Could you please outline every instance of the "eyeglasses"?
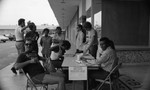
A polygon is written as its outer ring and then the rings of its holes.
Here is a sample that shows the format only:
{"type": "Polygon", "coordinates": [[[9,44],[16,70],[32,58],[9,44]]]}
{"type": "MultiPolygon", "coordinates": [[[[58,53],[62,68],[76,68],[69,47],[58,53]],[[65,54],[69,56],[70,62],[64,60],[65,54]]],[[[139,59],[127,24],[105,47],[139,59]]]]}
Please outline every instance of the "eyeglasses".
{"type": "Polygon", "coordinates": [[[33,44],[29,43],[24,44],[27,46],[31,46],[33,44]]]}

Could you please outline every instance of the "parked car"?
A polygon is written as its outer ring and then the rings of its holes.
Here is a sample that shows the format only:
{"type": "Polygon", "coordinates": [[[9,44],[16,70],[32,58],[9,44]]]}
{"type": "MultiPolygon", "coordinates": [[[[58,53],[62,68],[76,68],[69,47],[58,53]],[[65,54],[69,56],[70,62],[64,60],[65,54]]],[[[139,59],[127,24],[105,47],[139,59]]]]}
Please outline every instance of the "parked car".
{"type": "Polygon", "coordinates": [[[0,35],[0,41],[5,42],[9,40],[9,38],[4,36],[5,35],[0,35]]]}
{"type": "Polygon", "coordinates": [[[5,34],[4,36],[9,38],[10,41],[14,41],[15,39],[15,35],[11,34],[5,34]]]}

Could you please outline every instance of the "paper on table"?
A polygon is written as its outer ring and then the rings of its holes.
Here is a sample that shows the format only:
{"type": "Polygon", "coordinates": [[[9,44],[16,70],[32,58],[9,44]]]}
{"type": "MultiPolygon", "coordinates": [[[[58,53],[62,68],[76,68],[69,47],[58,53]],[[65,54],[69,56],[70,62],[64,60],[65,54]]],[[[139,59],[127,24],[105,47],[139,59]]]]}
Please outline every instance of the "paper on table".
{"type": "Polygon", "coordinates": [[[88,54],[87,54],[83,56],[84,59],[91,60],[95,60],[95,59],[92,55],[88,54]]]}

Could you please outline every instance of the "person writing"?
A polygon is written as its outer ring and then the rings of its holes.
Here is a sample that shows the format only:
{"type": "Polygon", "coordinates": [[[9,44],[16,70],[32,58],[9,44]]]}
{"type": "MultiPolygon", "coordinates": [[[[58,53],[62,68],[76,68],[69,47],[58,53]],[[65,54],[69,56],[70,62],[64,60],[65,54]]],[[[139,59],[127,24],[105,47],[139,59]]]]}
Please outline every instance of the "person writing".
{"type": "Polygon", "coordinates": [[[96,59],[95,62],[90,63],[90,60],[89,62],[83,61],[87,66],[91,66],[98,65],[100,67],[99,70],[89,71],[89,77],[91,80],[91,82],[89,84],[93,86],[94,88],[95,82],[94,80],[97,79],[105,79],[105,78],[109,73],[113,67],[113,63],[117,60],[117,57],[113,41],[110,40],[106,37],[102,37],[100,40],[100,46],[103,51],[102,52],[100,56],[98,56],[100,57],[96,59]]]}

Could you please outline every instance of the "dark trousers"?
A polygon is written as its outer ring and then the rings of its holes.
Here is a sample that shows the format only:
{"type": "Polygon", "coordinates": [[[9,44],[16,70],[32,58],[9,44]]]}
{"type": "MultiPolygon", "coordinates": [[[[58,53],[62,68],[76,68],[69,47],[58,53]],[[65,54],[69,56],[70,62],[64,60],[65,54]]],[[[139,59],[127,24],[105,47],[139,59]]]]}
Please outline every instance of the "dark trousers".
{"type": "Polygon", "coordinates": [[[51,60],[51,62],[55,68],[62,68],[62,62],[63,64],[64,57],[61,58],[57,60],[51,60]]]}
{"type": "Polygon", "coordinates": [[[96,45],[92,45],[89,49],[89,53],[96,59],[97,51],[98,47],[97,43],[96,45]]]}
{"type": "Polygon", "coordinates": [[[89,90],[91,90],[93,88],[94,88],[99,84],[94,80],[96,79],[100,79],[104,80],[107,76],[107,75],[110,73],[106,71],[100,68],[101,69],[96,70],[92,70],[88,71],[89,83],[88,82],[89,86],[88,84],[89,88],[88,86],[89,90]]]}

